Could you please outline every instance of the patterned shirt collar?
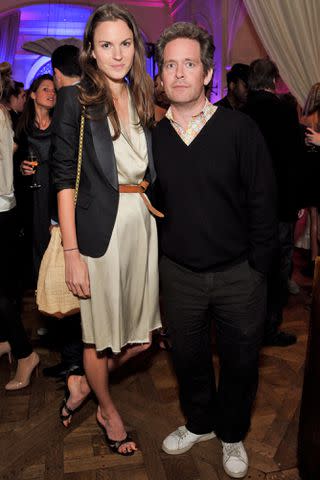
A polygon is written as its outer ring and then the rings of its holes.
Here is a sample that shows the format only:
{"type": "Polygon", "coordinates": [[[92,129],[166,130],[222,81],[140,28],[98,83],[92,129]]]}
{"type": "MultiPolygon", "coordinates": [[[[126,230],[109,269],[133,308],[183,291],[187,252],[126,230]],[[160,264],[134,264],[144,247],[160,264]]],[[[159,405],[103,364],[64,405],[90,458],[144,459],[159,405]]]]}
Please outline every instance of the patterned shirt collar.
{"type": "Polygon", "coordinates": [[[173,118],[172,108],[170,106],[166,114],[166,116],[171,123],[174,128],[186,145],[190,145],[192,141],[193,141],[216,111],[217,107],[211,104],[206,97],[206,100],[203,109],[197,114],[192,117],[186,130],[177,122],[173,118]]]}

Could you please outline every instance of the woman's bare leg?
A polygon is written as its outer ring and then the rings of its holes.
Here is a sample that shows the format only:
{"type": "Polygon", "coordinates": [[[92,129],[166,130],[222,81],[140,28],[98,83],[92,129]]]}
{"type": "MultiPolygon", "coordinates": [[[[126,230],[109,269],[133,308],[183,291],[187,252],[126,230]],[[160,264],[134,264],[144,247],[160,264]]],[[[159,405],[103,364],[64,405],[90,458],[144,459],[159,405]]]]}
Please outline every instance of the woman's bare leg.
{"type": "Polygon", "coordinates": [[[109,372],[113,371],[121,366],[125,363],[130,359],[134,357],[140,353],[146,350],[151,346],[151,342],[143,344],[141,344],[127,347],[124,351],[115,356],[111,358],[108,358],[108,368],[109,372]]]}
{"type": "MultiPolygon", "coordinates": [[[[88,381],[98,400],[99,405],[97,413],[97,421],[104,427],[109,438],[113,440],[122,440],[126,438],[126,432],[121,418],[111,398],[109,390],[109,373],[108,364],[109,362],[105,356],[102,357],[98,356],[94,347],[84,347],[84,367],[88,381]]],[[[123,453],[137,450],[136,444],[133,442],[128,442],[119,447],[119,453],[123,453]]]]}
{"type": "MultiPolygon", "coordinates": [[[[66,404],[69,409],[74,410],[79,407],[91,391],[91,389],[88,383],[85,375],[81,376],[77,375],[70,375],[67,380],[67,385],[69,392],[69,396],[67,399],[66,404]]],[[[138,345],[128,348],[118,355],[112,358],[107,359],[108,364],[107,369],[109,373],[118,368],[131,358],[150,347],[151,343],[138,345]]],[[[62,422],[66,428],[69,426],[72,420],[71,416],[62,422]]],[[[68,412],[67,411],[63,406],[61,414],[67,416],[68,412]]],[[[105,422],[101,421],[99,422],[103,424],[105,422]]]]}
{"type": "MultiPolygon", "coordinates": [[[[80,406],[86,397],[87,397],[91,390],[89,386],[85,375],[82,376],[78,375],[70,375],[67,379],[67,385],[69,392],[69,396],[67,399],[66,404],[69,409],[74,410],[80,406]]],[[[70,425],[72,417],[71,416],[62,422],[66,428],[70,425]]],[[[67,410],[63,406],[62,411],[62,415],[66,415],[68,414],[67,410]]]]}

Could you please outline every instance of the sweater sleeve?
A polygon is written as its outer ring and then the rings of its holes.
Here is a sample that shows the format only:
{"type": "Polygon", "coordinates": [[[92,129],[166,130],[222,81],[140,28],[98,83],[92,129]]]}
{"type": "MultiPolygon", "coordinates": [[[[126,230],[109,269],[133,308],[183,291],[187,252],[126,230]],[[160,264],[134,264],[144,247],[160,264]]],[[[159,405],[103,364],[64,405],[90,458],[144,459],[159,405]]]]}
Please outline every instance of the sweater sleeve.
{"type": "Polygon", "coordinates": [[[57,191],[65,189],[71,189],[75,187],[77,164],[77,159],[79,136],[80,106],[78,99],[78,88],[74,87],[64,87],[59,91],[52,124],[52,144],[51,167],[52,181],[57,191]]]}
{"type": "Polygon", "coordinates": [[[248,215],[249,235],[249,263],[255,269],[263,273],[267,273],[274,257],[277,247],[277,241],[276,186],[271,159],[264,140],[256,124],[250,119],[246,117],[242,121],[238,133],[238,150],[240,158],[240,171],[241,177],[246,193],[246,198],[248,215]]]}

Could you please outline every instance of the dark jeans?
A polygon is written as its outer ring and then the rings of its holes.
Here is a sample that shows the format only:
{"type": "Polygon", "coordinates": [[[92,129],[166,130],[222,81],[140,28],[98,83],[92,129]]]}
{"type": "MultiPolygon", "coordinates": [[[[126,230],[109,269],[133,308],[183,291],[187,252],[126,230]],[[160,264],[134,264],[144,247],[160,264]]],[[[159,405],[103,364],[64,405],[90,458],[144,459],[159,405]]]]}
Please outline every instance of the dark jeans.
{"type": "Polygon", "coordinates": [[[278,237],[279,241],[278,254],[275,258],[274,262],[267,279],[267,315],[265,327],[265,337],[269,339],[276,335],[283,319],[283,309],[288,300],[288,280],[290,279],[292,272],[292,259],[294,247],[294,223],[288,222],[279,222],[278,227],[278,237]]]}
{"type": "Polygon", "coordinates": [[[186,427],[193,433],[202,434],[214,431],[224,442],[234,442],[241,441],[249,430],[252,405],[255,397],[258,383],[258,366],[259,352],[264,330],[266,296],[266,283],[264,275],[251,268],[247,261],[222,272],[210,273],[196,273],[177,264],[163,256],[160,262],[160,278],[163,297],[164,316],[167,323],[173,347],[172,354],[180,389],[180,402],[187,421],[186,427]],[[217,348],[220,360],[219,384],[217,389],[212,360],[211,337],[211,319],[215,320],[217,348]]]}
{"type": "Polygon", "coordinates": [[[10,343],[13,355],[18,359],[27,357],[31,354],[32,348],[25,331],[21,319],[18,302],[18,269],[17,260],[18,256],[17,247],[17,240],[18,236],[16,210],[14,209],[7,212],[0,212],[0,263],[1,267],[0,276],[0,342],[7,341],[10,343]]]}

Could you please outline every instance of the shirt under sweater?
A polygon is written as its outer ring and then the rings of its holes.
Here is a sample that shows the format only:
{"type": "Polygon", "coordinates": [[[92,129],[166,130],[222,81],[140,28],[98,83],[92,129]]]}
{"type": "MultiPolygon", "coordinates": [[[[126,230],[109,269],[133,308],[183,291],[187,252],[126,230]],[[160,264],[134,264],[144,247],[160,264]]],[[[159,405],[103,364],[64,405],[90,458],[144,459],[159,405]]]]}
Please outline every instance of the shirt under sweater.
{"type": "Polygon", "coordinates": [[[157,187],[159,207],[163,209],[165,217],[161,223],[160,239],[162,252],[172,260],[194,271],[219,271],[247,259],[252,267],[262,272],[267,272],[276,246],[275,184],[270,157],[261,134],[253,121],[239,112],[229,111],[220,107],[210,119],[189,146],[185,144],[166,118],[160,121],[153,133],[154,158],[158,179],[157,187]]]}

